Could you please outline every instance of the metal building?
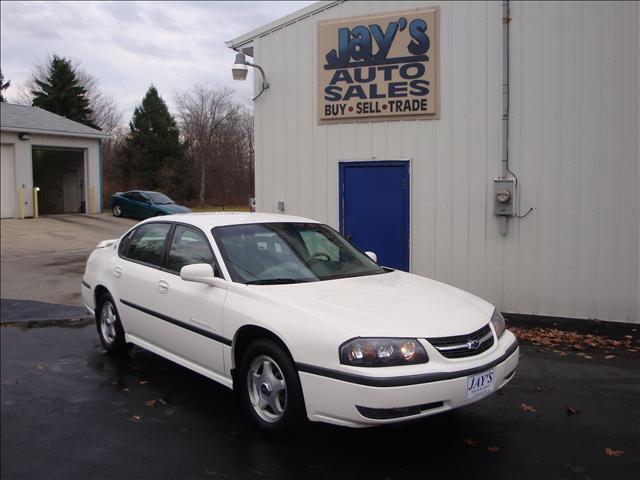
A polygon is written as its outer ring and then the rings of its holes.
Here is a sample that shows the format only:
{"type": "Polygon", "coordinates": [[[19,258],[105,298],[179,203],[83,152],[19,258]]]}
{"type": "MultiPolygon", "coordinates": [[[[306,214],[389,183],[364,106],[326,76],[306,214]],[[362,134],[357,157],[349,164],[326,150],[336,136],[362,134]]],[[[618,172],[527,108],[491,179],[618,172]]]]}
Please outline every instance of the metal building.
{"type": "Polygon", "coordinates": [[[81,213],[99,213],[101,209],[102,187],[100,149],[100,140],[110,137],[97,130],[36,107],[9,104],[4,102],[0,106],[0,131],[1,149],[0,153],[1,179],[1,218],[22,218],[42,214],[81,213]]]}
{"type": "Polygon", "coordinates": [[[336,2],[320,2],[227,43],[263,69],[266,80],[255,72],[256,209],[300,215],[330,223],[364,249],[377,251],[381,263],[404,269],[466,289],[498,305],[505,312],[639,323],[639,24],[639,2],[566,2],[544,1],[512,2],[336,2]]]}

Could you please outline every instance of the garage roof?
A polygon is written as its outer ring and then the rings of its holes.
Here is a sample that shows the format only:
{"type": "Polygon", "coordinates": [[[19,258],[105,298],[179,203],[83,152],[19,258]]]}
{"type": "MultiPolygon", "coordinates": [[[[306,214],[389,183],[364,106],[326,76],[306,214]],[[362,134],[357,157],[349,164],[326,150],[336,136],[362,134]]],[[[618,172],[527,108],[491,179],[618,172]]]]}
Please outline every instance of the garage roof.
{"type": "Polygon", "coordinates": [[[37,107],[9,104],[3,101],[0,105],[0,129],[4,131],[36,133],[52,135],[69,136],[101,139],[110,137],[106,134],[98,130],[37,107]]]}

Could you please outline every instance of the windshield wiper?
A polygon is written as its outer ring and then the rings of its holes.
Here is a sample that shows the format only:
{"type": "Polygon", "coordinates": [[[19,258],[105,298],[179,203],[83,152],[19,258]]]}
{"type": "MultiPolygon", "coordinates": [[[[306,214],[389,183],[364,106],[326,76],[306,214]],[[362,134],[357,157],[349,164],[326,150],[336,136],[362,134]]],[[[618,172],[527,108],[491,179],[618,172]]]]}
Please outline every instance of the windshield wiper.
{"type": "Polygon", "coordinates": [[[299,279],[287,278],[273,278],[271,279],[262,279],[254,280],[246,282],[247,285],[268,285],[283,284],[306,283],[312,280],[299,279]]]}

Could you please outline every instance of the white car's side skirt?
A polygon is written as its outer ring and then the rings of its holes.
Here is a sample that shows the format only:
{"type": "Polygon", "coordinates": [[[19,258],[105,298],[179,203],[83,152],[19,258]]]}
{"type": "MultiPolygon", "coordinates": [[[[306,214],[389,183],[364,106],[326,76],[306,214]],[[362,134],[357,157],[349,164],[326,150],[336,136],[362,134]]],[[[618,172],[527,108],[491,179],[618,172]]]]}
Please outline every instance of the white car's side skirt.
{"type": "Polygon", "coordinates": [[[196,372],[221,384],[233,390],[233,383],[232,379],[219,374],[208,369],[200,365],[194,363],[146,341],[134,335],[129,334],[125,334],[125,340],[135,344],[142,348],[148,350],[184,367],[196,372]]]}

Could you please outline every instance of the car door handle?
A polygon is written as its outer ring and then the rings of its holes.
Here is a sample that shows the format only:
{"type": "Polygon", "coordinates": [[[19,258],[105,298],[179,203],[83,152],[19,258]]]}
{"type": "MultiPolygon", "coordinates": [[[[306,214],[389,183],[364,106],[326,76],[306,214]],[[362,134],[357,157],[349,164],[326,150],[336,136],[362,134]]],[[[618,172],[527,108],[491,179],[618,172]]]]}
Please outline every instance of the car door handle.
{"type": "Polygon", "coordinates": [[[165,281],[162,280],[157,282],[157,290],[161,293],[167,293],[169,290],[169,284],[165,281]]]}
{"type": "Polygon", "coordinates": [[[116,266],[113,271],[113,276],[117,278],[121,277],[123,272],[123,270],[121,267],[117,266],[116,266]]]}

